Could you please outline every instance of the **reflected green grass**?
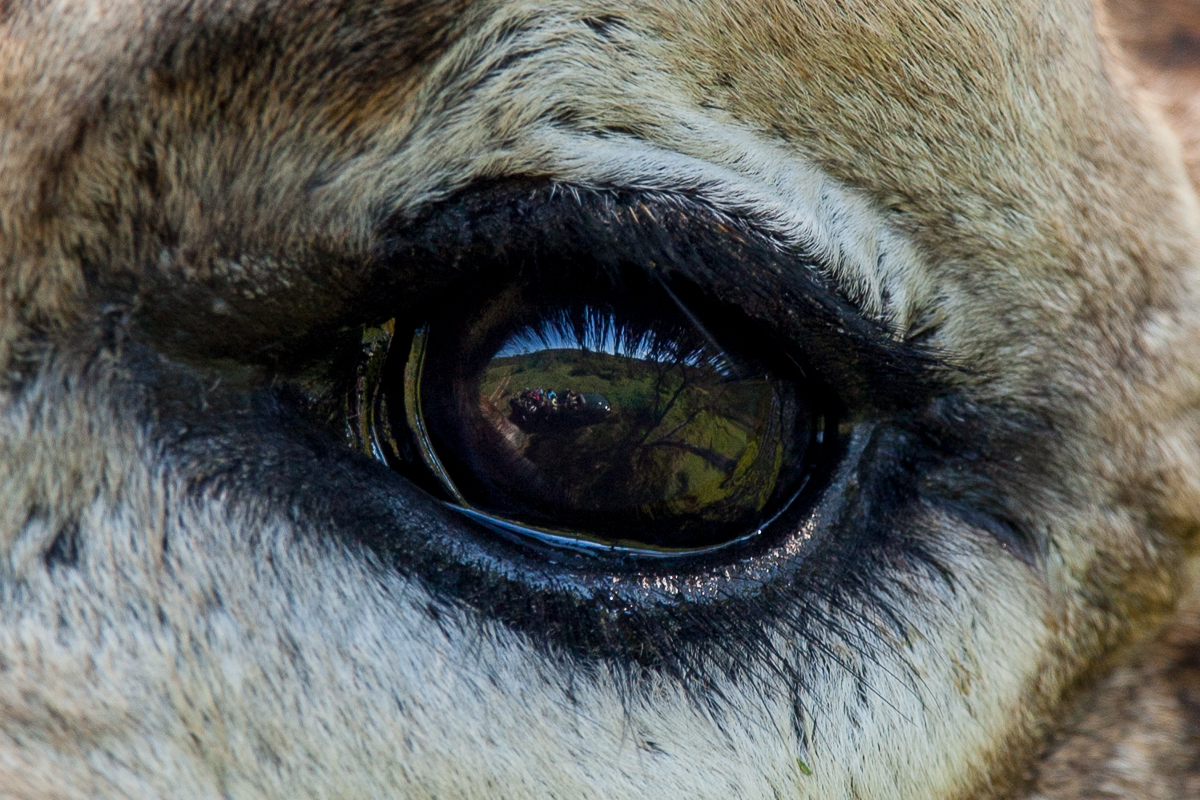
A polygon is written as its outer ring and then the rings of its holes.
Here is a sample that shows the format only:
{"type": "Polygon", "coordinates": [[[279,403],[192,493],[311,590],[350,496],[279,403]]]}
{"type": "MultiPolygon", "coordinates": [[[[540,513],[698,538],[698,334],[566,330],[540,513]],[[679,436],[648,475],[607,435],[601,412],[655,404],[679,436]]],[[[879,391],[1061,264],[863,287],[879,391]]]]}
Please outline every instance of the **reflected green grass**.
{"type": "Polygon", "coordinates": [[[587,426],[537,431],[511,441],[522,457],[536,466],[544,486],[560,505],[605,512],[636,510],[644,518],[702,514],[706,523],[734,520],[763,507],[773,495],[783,456],[778,400],[770,382],[764,379],[734,379],[711,366],[561,348],[495,358],[480,376],[479,393],[485,416],[508,415],[508,401],[526,388],[603,394],[613,409],[602,421],[587,426]]]}

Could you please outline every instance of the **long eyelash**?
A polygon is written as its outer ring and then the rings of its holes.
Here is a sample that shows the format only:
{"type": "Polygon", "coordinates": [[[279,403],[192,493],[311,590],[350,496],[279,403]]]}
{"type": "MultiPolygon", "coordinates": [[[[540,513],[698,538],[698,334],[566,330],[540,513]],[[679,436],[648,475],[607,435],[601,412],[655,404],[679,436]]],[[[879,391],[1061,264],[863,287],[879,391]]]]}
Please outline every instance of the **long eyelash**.
{"type": "Polygon", "coordinates": [[[861,313],[824,274],[819,258],[809,253],[783,251],[770,236],[683,199],[666,200],[628,192],[600,193],[579,188],[575,196],[522,182],[506,182],[466,191],[416,219],[390,222],[373,255],[379,274],[373,293],[387,294],[386,287],[402,280],[406,291],[393,293],[418,308],[443,288],[446,278],[426,279],[427,289],[412,274],[410,264],[422,264],[422,275],[464,277],[472,268],[538,270],[537,264],[551,260],[583,275],[620,275],[634,269],[663,283],[688,307],[694,298],[681,296],[673,278],[681,277],[741,309],[790,350],[802,352],[811,365],[838,385],[852,402],[867,402],[881,408],[914,408],[943,391],[951,366],[933,352],[899,341],[879,323],[861,313]]]}
{"type": "MultiPolygon", "coordinates": [[[[719,351],[723,349],[716,338],[695,314],[671,289],[667,282],[663,280],[661,276],[657,276],[657,282],[663,290],[671,299],[681,312],[713,347],[719,351]]],[[[738,378],[745,378],[750,376],[741,371],[734,365],[730,365],[732,374],[738,378]]],[[[798,371],[803,374],[802,370],[798,371]]]]}

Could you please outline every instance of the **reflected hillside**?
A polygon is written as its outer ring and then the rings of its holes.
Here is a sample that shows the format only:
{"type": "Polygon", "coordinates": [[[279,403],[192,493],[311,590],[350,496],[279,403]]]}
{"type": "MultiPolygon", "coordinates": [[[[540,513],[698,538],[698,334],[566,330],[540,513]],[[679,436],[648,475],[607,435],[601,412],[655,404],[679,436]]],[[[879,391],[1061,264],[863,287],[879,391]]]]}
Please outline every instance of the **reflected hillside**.
{"type": "Polygon", "coordinates": [[[646,517],[687,514],[703,506],[707,522],[739,518],[750,508],[759,509],[773,494],[782,456],[778,402],[769,381],[731,379],[709,364],[686,364],[673,359],[636,358],[571,348],[557,348],[495,358],[480,376],[480,409],[518,457],[534,470],[513,470],[527,489],[534,474],[540,503],[548,496],[561,506],[597,512],[638,511],[646,517]],[[567,407],[580,396],[606,399],[608,410],[584,418],[567,407]],[[541,418],[568,420],[562,424],[532,424],[527,409],[532,401],[546,407],[541,418]]]}

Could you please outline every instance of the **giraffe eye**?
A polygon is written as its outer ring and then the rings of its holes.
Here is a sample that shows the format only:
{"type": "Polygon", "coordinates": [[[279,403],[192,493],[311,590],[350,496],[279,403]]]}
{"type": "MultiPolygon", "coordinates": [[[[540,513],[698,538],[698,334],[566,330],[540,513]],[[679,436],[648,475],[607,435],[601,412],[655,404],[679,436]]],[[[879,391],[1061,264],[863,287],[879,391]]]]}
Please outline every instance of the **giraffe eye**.
{"type": "Polygon", "coordinates": [[[478,522],[504,534],[570,548],[664,555],[702,552],[757,536],[796,505],[829,447],[836,427],[828,394],[765,336],[731,314],[642,278],[600,283],[540,278],[457,298],[451,314],[444,307],[433,322],[420,321],[405,336],[394,330],[385,352],[377,346],[378,379],[359,386],[359,417],[375,454],[478,522]]]}

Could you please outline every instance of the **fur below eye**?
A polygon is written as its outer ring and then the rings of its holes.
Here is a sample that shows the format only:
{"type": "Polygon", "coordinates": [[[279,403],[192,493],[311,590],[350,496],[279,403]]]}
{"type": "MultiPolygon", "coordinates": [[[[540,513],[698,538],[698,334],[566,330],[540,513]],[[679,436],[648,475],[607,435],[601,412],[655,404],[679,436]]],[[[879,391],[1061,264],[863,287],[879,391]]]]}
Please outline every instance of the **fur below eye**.
{"type": "Polygon", "coordinates": [[[819,388],[762,341],[752,354],[743,335],[736,350],[718,335],[729,320],[703,319],[664,289],[649,283],[595,286],[533,280],[479,296],[406,336],[394,336],[379,379],[359,403],[377,454],[479,522],[499,531],[575,548],[671,553],[698,552],[755,536],[791,506],[813,472],[832,420],[819,388]]]}

